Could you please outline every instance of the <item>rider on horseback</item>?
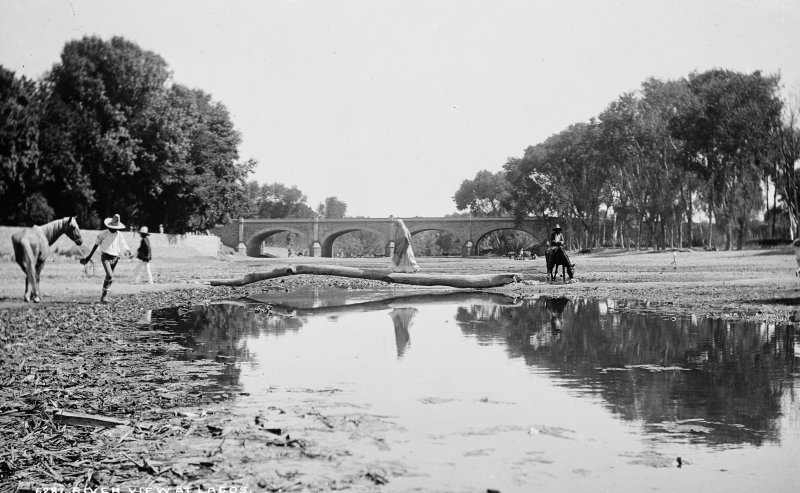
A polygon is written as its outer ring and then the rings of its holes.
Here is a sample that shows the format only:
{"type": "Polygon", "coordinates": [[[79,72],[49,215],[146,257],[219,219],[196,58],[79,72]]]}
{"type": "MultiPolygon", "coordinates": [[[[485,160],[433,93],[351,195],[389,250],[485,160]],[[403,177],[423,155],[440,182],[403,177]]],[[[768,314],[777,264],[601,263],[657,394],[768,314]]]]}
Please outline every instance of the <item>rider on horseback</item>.
{"type": "Polygon", "coordinates": [[[547,251],[548,253],[553,251],[556,247],[561,248],[564,244],[564,236],[562,232],[562,229],[559,224],[556,224],[552,230],[549,243],[550,245],[547,251]]]}
{"type": "Polygon", "coordinates": [[[565,274],[569,274],[570,279],[572,279],[574,266],[571,262],[566,252],[563,248],[565,242],[560,225],[556,224],[550,236],[549,246],[546,252],[547,269],[548,275],[548,280],[554,280],[558,270],[558,266],[562,265],[562,278],[564,278],[565,274]]]}

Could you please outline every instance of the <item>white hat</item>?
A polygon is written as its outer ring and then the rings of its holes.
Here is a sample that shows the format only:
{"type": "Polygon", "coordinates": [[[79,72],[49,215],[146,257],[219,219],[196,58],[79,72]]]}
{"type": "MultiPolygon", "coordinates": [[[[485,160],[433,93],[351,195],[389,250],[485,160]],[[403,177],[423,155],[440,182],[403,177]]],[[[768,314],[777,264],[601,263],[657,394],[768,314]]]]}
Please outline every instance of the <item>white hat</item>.
{"type": "Polygon", "coordinates": [[[142,226],[139,231],[139,234],[145,235],[149,235],[149,231],[147,226],[142,226]]]}
{"type": "Polygon", "coordinates": [[[125,225],[121,222],[119,214],[115,214],[112,218],[107,218],[103,221],[105,226],[110,229],[121,230],[125,229],[125,225]]]}

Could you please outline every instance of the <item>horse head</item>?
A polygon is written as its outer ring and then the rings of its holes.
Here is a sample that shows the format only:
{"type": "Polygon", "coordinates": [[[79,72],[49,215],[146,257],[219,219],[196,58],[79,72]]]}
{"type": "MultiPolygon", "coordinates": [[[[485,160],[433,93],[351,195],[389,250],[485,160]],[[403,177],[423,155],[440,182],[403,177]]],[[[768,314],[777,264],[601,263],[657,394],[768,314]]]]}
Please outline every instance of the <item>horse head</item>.
{"type": "Polygon", "coordinates": [[[83,241],[81,235],[80,230],[75,217],[69,217],[64,231],[70,239],[74,241],[76,245],[81,246],[83,241]]]}
{"type": "Polygon", "coordinates": [[[567,264],[566,267],[567,273],[571,281],[573,278],[575,263],[571,263],[573,264],[567,264]]]}

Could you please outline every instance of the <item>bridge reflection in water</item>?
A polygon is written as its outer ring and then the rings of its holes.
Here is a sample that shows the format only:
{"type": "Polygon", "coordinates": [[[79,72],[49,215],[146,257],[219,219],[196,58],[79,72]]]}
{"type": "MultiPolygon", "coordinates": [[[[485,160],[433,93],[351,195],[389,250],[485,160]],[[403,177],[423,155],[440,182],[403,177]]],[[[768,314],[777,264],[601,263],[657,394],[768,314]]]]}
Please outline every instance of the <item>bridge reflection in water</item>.
{"type": "MultiPolygon", "coordinates": [[[[662,458],[693,454],[696,461],[718,461],[715,471],[739,467],[778,469],[768,484],[778,488],[800,478],[798,468],[781,469],[800,448],[799,376],[800,338],[794,326],[726,322],[720,319],[663,317],[634,311],[610,300],[570,300],[544,297],[533,300],[513,300],[502,296],[462,292],[422,293],[399,297],[394,293],[358,295],[341,290],[330,296],[318,291],[295,293],[304,306],[265,292],[263,300],[290,301],[267,315],[262,305],[248,301],[198,306],[180,316],[175,310],[153,313],[153,326],[172,329],[186,349],[183,357],[216,359],[228,363],[216,384],[250,393],[257,400],[264,387],[341,387],[362,405],[394,415],[414,437],[435,435],[425,427],[433,420],[430,405],[416,410],[409,402],[441,403],[456,423],[438,422],[438,427],[455,457],[468,455],[467,439],[478,425],[496,431],[547,421],[581,441],[580,445],[544,449],[554,465],[573,457],[621,472],[640,463],[650,452],[662,458]],[[637,442],[648,450],[622,464],[617,463],[637,442]],[[604,450],[618,461],[607,466],[586,448],[604,450]],[[501,411],[486,417],[475,402],[496,403],[501,411]],[[728,455],[710,455],[723,450],[739,450],[728,455]],[[472,415],[481,415],[481,425],[470,420],[472,415]],[[329,302],[337,297],[348,301],[329,302]]],[[[421,438],[419,463],[403,458],[422,470],[431,458],[422,452],[428,444],[421,438]]],[[[498,449],[509,445],[498,431],[498,449]]],[[[410,439],[397,439],[396,451],[410,439]]],[[[728,490],[740,490],[733,479],[728,490]]],[[[441,486],[458,484],[456,478],[441,486]]]]}

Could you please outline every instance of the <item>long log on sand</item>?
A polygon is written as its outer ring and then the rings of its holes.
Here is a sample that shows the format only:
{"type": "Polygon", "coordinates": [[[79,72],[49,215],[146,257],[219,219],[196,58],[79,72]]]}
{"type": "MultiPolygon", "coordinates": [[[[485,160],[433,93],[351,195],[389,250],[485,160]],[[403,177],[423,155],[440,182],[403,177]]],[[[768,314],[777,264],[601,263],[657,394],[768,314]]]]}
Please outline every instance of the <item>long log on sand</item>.
{"type": "Polygon", "coordinates": [[[216,280],[210,280],[210,286],[240,286],[260,281],[281,277],[299,274],[329,275],[382,281],[387,282],[423,286],[445,286],[461,288],[483,288],[496,287],[523,280],[522,274],[513,273],[468,275],[436,273],[398,273],[380,269],[364,269],[340,266],[299,264],[291,266],[279,267],[268,271],[248,274],[240,279],[216,280]]]}

